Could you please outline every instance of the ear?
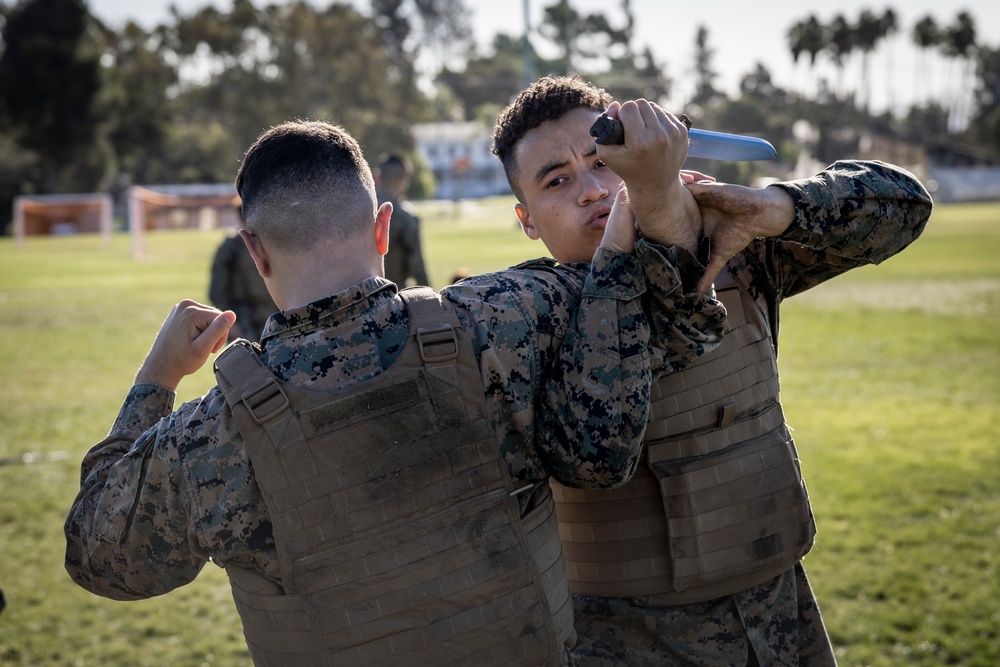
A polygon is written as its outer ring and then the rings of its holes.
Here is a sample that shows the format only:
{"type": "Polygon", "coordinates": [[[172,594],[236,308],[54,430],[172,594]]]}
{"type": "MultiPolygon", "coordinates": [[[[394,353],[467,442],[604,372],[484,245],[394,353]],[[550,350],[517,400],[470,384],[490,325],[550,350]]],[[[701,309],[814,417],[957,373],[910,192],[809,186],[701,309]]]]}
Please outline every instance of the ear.
{"type": "Polygon", "coordinates": [[[538,230],[533,224],[531,220],[529,211],[523,203],[518,203],[514,205],[514,210],[524,234],[531,240],[539,240],[540,236],[538,230]]]}
{"type": "Polygon", "coordinates": [[[238,231],[253,259],[260,275],[265,278],[270,275],[270,266],[266,251],[259,237],[244,228],[238,231]]]}
{"type": "Polygon", "coordinates": [[[380,254],[384,256],[387,252],[389,239],[389,227],[392,211],[392,204],[388,202],[384,202],[379,208],[376,214],[375,225],[375,241],[380,254]]]}

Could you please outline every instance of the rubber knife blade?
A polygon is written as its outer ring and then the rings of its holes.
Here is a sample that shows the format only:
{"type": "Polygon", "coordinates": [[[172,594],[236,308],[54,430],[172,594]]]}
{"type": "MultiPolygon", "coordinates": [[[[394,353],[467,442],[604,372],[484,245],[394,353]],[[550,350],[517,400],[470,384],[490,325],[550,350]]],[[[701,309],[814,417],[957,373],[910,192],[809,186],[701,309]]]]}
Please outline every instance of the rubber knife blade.
{"type": "MultiPolygon", "coordinates": [[[[732,161],[749,161],[774,159],[777,155],[775,148],[766,140],[754,137],[694,129],[689,129],[688,157],[694,157],[732,161]]],[[[602,113],[590,130],[590,134],[596,138],[597,143],[605,145],[624,143],[624,131],[621,122],[602,113]]]]}

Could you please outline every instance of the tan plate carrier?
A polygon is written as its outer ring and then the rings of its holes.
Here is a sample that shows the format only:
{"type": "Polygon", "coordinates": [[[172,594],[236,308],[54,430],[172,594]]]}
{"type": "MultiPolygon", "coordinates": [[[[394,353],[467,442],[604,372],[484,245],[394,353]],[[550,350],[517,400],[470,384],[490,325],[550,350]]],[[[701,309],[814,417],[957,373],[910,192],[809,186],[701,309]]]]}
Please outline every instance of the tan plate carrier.
{"type": "Polygon", "coordinates": [[[428,287],[401,291],[410,314],[410,337],[400,357],[388,370],[341,393],[305,389],[277,380],[248,342],[232,345],[217,358],[216,373],[249,454],[272,523],[281,577],[280,583],[231,564],[227,569],[248,645],[256,666],[336,665],[340,667],[396,665],[556,665],[560,644],[572,639],[572,607],[564,573],[551,493],[544,484],[527,487],[542,499],[522,518],[515,486],[500,455],[487,415],[479,369],[469,340],[449,303],[428,287]]]}
{"type": "Polygon", "coordinates": [[[651,411],[640,468],[630,482],[614,490],[583,490],[566,488],[552,481],[571,591],[578,594],[607,597],[649,597],[649,604],[672,605],[704,601],[739,592],[777,576],[803,557],[813,544],[815,525],[793,441],[785,425],[780,403],[775,349],[762,311],[726,270],[716,283],[717,294],[728,311],[727,333],[721,346],[681,371],[663,377],[653,386],[651,411]]]}

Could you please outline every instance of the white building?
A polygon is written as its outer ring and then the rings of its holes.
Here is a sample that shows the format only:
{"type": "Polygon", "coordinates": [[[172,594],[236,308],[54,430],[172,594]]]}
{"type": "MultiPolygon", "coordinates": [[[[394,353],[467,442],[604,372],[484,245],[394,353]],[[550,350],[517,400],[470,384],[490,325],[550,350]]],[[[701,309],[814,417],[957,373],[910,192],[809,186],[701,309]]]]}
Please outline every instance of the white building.
{"type": "Polygon", "coordinates": [[[492,153],[492,130],[479,122],[471,122],[417,124],[413,129],[415,147],[433,173],[437,184],[436,198],[447,199],[476,198],[511,193],[500,161],[492,153]]]}

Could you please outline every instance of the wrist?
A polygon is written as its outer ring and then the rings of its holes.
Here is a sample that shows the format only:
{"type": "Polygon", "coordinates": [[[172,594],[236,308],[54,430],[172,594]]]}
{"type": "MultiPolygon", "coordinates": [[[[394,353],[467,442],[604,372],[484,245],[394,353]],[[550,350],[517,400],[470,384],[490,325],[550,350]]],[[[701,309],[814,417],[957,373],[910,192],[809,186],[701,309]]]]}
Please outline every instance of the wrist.
{"type": "Polygon", "coordinates": [[[150,384],[165,388],[171,391],[176,391],[183,376],[168,372],[159,365],[147,359],[140,367],[135,376],[134,384],[150,384]]]}
{"type": "Polygon", "coordinates": [[[777,237],[782,235],[794,222],[796,212],[793,198],[784,188],[772,185],[762,189],[761,193],[764,197],[764,211],[760,219],[760,226],[755,235],[759,237],[777,237]]]}

